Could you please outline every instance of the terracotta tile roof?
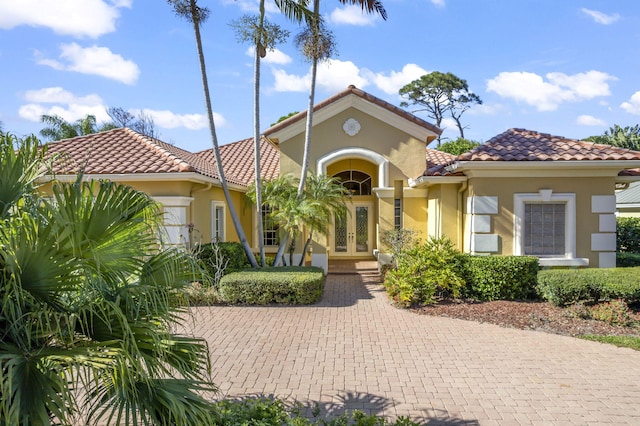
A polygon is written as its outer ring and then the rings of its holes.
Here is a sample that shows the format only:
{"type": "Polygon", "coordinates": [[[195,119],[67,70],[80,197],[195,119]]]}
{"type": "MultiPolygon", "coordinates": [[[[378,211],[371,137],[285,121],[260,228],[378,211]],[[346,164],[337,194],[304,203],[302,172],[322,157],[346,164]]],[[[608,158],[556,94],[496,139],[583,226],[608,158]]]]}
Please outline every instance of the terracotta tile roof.
{"type": "MultiPolygon", "coordinates": [[[[74,174],[83,168],[84,174],[130,174],[153,173],[181,173],[190,172],[217,179],[219,177],[214,163],[209,162],[195,154],[159,140],[145,136],[127,128],[119,128],[114,130],[53,142],[48,144],[47,158],[54,158],[51,171],[55,174],[74,174]]],[[[243,185],[243,181],[230,173],[226,175],[228,182],[243,185]]]]}
{"type": "MultiPolygon", "coordinates": [[[[349,95],[353,94],[361,98],[388,110],[389,111],[402,117],[407,120],[427,129],[437,134],[441,134],[442,130],[434,125],[396,106],[355,87],[354,85],[350,85],[347,89],[332,96],[317,104],[313,108],[314,112],[327,106],[349,95]]],[[[275,125],[264,131],[267,136],[280,130],[300,120],[306,119],[307,111],[303,111],[275,125]]]]}
{"type": "Polygon", "coordinates": [[[445,171],[445,166],[449,164],[455,160],[456,156],[448,153],[432,149],[426,148],[426,160],[427,166],[423,176],[439,176],[448,175],[449,173],[445,171]]]}
{"type": "MultiPolygon", "coordinates": [[[[254,138],[248,138],[243,140],[220,146],[220,152],[225,172],[225,175],[229,174],[234,176],[241,181],[243,185],[247,186],[251,184],[255,177],[254,144],[254,138]]],[[[261,178],[271,180],[279,175],[279,151],[276,146],[264,138],[261,138],[261,149],[260,153],[261,171],[261,178]]],[[[205,162],[215,165],[215,160],[212,148],[195,154],[205,162]]]]}
{"type": "Polygon", "coordinates": [[[640,152],[599,144],[572,139],[521,129],[509,129],[470,151],[462,154],[456,159],[460,161],[563,161],[608,160],[640,160],[640,152]]]}

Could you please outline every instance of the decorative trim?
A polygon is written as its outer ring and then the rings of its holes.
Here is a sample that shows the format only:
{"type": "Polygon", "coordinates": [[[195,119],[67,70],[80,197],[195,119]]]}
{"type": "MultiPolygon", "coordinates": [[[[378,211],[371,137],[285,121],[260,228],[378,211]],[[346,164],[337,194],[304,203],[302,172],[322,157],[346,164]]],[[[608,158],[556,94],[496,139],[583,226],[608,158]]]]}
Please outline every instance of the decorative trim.
{"type": "Polygon", "coordinates": [[[592,199],[591,208],[592,213],[615,213],[616,207],[616,199],[615,195],[592,195],[592,199]]]}
{"type": "Polygon", "coordinates": [[[599,257],[598,261],[599,261],[598,267],[601,268],[614,268],[617,266],[616,263],[616,253],[614,252],[601,252],[600,254],[599,252],[599,257]]]}
{"type": "Polygon", "coordinates": [[[496,234],[473,234],[471,240],[471,249],[473,253],[497,253],[499,246],[499,236],[496,234]]]}
{"type": "Polygon", "coordinates": [[[226,203],[219,201],[215,201],[211,200],[210,217],[210,241],[214,241],[214,232],[216,228],[215,219],[215,212],[218,207],[222,207],[223,211],[223,217],[221,235],[221,240],[222,242],[226,241],[226,203]]]}
{"type": "Polygon", "coordinates": [[[164,206],[171,207],[188,207],[194,199],[193,197],[177,196],[151,196],[152,199],[160,203],[164,206]]]}
{"type": "Polygon", "coordinates": [[[589,266],[589,258],[539,258],[539,265],[542,267],[561,267],[559,266],[568,267],[585,267],[589,266]]]}
{"type": "Polygon", "coordinates": [[[361,130],[361,126],[359,122],[355,119],[353,118],[349,118],[344,122],[343,126],[343,130],[347,135],[352,137],[356,135],[361,130]]]}
{"type": "Polygon", "coordinates": [[[599,232],[607,232],[616,233],[616,218],[615,214],[600,214],[599,217],[599,232]]]}
{"type": "Polygon", "coordinates": [[[473,220],[472,228],[474,233],[491,233],[491,215],[472,215],[472,222],[473,220]]]}
{"type": "Polygon", "coordinates": [[[375,152],[364,148],[352,147],[347,147],[329,153],[318,159],[316,168],[318,175],[326,174],[328,166],[343,159],[353,158],[357,158],[369,161],[378,165],[378,187],[389,187],[388,180],[388,176],[389,160],[375,152]]]}
{"type": "Polygon", "coordinates": [[[616,233],[591,233],[591,251],[616,251],[616,233]]]}
{"type": "Polygon", "coordinates": [[[498,196],[474,196],[473,197],[469,197],[470,201],[470,208],[469,212],[472,214],[498,214],[498,196]]]}

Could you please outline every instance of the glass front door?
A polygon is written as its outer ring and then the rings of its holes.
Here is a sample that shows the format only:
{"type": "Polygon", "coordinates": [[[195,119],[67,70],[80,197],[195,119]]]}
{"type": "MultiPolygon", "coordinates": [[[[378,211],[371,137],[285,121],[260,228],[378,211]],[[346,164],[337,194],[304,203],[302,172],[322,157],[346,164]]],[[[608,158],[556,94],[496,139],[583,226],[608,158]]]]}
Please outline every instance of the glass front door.
{"type": "Polygon", "coordinates": [[[335,256],[366,256],[372,254],[373,207],[371,203],[347,203],[347,213],[335,217],[334,224],[334,231],[332,241],[332,251],[335,256]]]}

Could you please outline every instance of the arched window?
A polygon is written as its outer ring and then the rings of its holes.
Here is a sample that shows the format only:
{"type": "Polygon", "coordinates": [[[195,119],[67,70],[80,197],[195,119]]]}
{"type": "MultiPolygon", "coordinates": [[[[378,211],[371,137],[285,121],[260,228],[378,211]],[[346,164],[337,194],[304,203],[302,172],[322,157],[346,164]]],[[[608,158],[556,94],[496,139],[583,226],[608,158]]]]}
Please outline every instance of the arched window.
{"type": "Polygon", "coordinates": [[[351,195],[371,195],[371,191],[372,181],[371,176],[364,172],[353,170],[348,170],[335,174],[334,177],[339,178],[343,186],[349,191],[351,195]]]}

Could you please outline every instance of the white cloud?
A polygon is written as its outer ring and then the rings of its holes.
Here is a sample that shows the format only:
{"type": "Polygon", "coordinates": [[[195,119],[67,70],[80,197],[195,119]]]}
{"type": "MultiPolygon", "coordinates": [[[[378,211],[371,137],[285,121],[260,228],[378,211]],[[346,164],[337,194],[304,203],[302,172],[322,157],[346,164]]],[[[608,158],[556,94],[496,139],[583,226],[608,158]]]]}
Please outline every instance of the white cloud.
{"type": "Polygon", "coordinates": [[[606,25],[610,25],[620,19],[620,15],[616,13],[617,14],[608,15],[602,12],[588,9],[582,7],[581,12],[587,15],[593,19],[596,23],[606,25]]]}
{"type": "MultiPolygon", "coordinates": [[[[284,65],[288,64],[292,62],[292,58],[290,56],[276,48],[272,50],[267,50],[267,53],[265,57],[260,60],[263,63],[269,64],[284,65]]],[[[254,57],[255,47],[251,46],[246,50],[245,54],[253,58],[254,57]]]]}
{"type": "MultiPolygon", "coordinates": [[[[199,130],[208,127],[208,121],[206,116],[202,114],[178,114],[168,110],[135,109],[128,111],[137,116],[141,112],[151,117],[158,127],[170,129],[182,127],[191,130],[199,130]]],[[[217,113],[214,113],[214,118],[216,125],[221,127],[227,124],[223,116],[217,113]]]]}
{"type": "Polygon", "coordinates": [[[378,16],[374,14],[365,13],[360,6],[354,5],[349,5],[342,8],[335,8],[330,14],[328,18],[329,23],[358,26],[366,26],[373,25],[378,16]]]}
{"type": "Polygon", "coordinates": [[[487,91],[495,93],[504,98],[510,98],[534,106],[540,111],[555,111],[561,103],[569,101],[580,101],[602,96],[610,96],[608,81],[617,79],[613,76],[602,72],[592,70],[585,73],[580,73],[572,75],[567,75],[563,73],[548,73],[546,82],[541,75],[525,72],[503,72],[487,82],[487,91]]]}
{"type": "Polygon", "coordinates": [[[55,1],[41,0],[26,0],[14,1],[9,0],[0,2],[0,28],[8,30],[23,25],[48,28],[59,34],[75,36],[96,38],[116,30],[115,22],[120,16],[120,8],[131,8],[132,0],[107,1],[103,0],[59,0],[55,1]]]}
{"type": "Polygon", "coordinates": [[[106,111],[106,107],[101,97],[95,94],[91,94],[86,96],[77,96],[70,92],[60,87],[52,87],[36,90],[31,90],[26,92],[24,97],[28,104],[22,105],[19,109],[19,115],[24,119],[35,122],[40,121],[40,116],[45,114],[50,115],[57,115],[68,121],[74,121],[85,117],[90,114],[95,116],[98,122],[110,121],[110,119],[106,111]]]}
{"type": "MultiPolygon", "coordinates": [[[[73,71],[93,75],[97,75],[118,81],[127,84],[134,84],[138,78],[140,71],[138,67],[133,61],[125,60],[122,56],[112,53],[109,48],[96,46],[84,48],[75,43],[61,45],[60,61],[51,59],[41,58],[37,59],[38,64],[49,66],[57,70],[62,70],[73,71]]],[[[36,57],[40,56],[40,52],[36,52],[36,57]]]]}
{"type": "Polygon", "coordinates": [[[636,91],[631,97],[629,101],[623,102],[620,106],[622,109],[631,114],[640,115],[640,91],[636,91]]]}
{"type": "Polygon", "coordinates": [[[385,93],[390,95],[395,94],[397,95],[400,88],[424,75],[430,73],[416,64],[406,64],[400,72],[392,71],[387,75],[380,73],[373,74],[371,78],[374,84],[385,93]]]}
{"type": "MultiPolygon", "coordinates": [[[[349,61],[329,60],[318,65],[317,81],[316,82],[318,88],[330,92],[335,92],[344,90],[350,85],[354,85],[359,88],[363,88],[369,84],[369,80],[364,76],[369,73],[365,70],[360,70],[353,62],[349,61]]],[[[278,92],[303,92],[308,91],[310,83],[310,72],[302,76],[298,76],[286,73],[286,71],[279,69],[272,69],[275,80],[274,90],[278,92]]]]}
{"type": "Polygon", "coordinates": [[[589,115],[581,115],[576,119],[576,123],[580,125],[589,126],[606,126],[607,124],[604,120],[596,118],[596,117],[589,115]]]}
{"type": "Polygon", "coordinates": [[[441,7],[445,7],[445,0],[431,0],[431,3],[435,5],[436,6],[441,7]]]}

